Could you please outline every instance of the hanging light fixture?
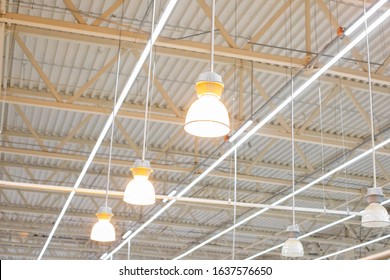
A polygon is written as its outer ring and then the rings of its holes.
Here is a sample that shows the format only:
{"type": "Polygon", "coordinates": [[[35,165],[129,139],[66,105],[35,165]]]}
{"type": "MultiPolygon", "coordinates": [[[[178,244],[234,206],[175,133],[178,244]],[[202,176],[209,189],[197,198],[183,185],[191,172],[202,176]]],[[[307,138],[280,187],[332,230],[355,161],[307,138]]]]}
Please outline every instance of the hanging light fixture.
{"type": "Polygon", "coordinates": [[[214,72],[214,36],[215,4],[215,0],[213,0],[212,13],[211,45],[211,60],[210,65],[211,71],[200,74],[195,87],[198,98],[190,107],[185,120],[184,130],[190,134],[199,137],[213,138],[227,135],[230,131],[230,125],[229,116],[226,108],[220,100],[224,87],[221,76],[214,72]]]}
{"type": "Polygon", "coordinates": [[[299,226],[297,225],[289,225],[287,229],[287,233],[289,238],[284,242],[282,249],[281,255],[285,257],[300,257],[304,256],[304,249],[302,243],[296,238],[300,236],[299,226]]]}
{"type": "Polygon", "coordinates": [[[115,241],[115,230],[114,226],[110,223],[110,220],[113,215],[112,212],[111,207],[110,207],[104,206],[106,207],[100,207],[96,215],[98,217],[99,221],[94,225],[92,229],[90,238],[93,240],[101,242],[110,242],[115,241]]]}
{"type": "MultiPolygon", "coordinates": [[[[149,161],[145,160],[146,149],[147,133],[147,123],[149,100],[150,90],[151,84],[152,54],[152,48],[149,55],[149,66],[147,88],[146,100],[145,105],[145,118],[143,140],[143,148],[142,159],[137,159],[131,169],[134,179],[129,182],[126,187],[123,200],[127,203],[138,205],[151,205],[155,203],[155,191],[153,185],[149,180],[149,176],[153,171],[149,161]]],[[[152,26],[151,35],[154,31],[155,7],[155,1],[153,1],[152,26]]]]}
{"type": "MultiPolygon", "coordinates": [[[[299,227],[296,223],[295,216],[295,152],[294,129],[294,98],[291,101],[291,140],[292,162],[292,203],[293,225],[288,226],[287,229],[288,239],[284,243],[282,247],[281,255],[285,257],[301,257],[304,255],[304,251],[302,243],[297,239],[300,234],[299,227]]],[[[291,74],[291,96],[293,93],[293,77],[291,74]]]]}
{"type": "Polygon", "coordinates": [[[367,29],[367,20],[365,4],[364,5],[364,18],[366,34],[367,59],[368,67],[368,78],[369,92],[371,120],[371,137],[372,151],[373,173],[373,183],[374,187],[367,190],[366,198],[369,204],[364,211],[362,216],[361,225],[364,227],[385,227],[390,225],[389,216],[386,209],[380,204],[383,199],[383,193],[381,188],[377,187],[376,174],[376,166],[375,151],[374,147],[375,145],[374,132],[373,109],[373,100],[371,78],[370,54],[369,47],[369,41],[367,29]]]}
{"type": "Polygon", "coordinates": [[[382,202],[383,198],[382,188],[378,187],[368,188],[366,197],[369,204],[364,211],[362,217],[361,225],[364,227],[385,227],[390,225],[389,216],[385,207],[380,204],[382,202]]]}
{"type": "Polygon", "coordinates": [[[137,159],[134,165],[131,169],[132,173],[133,173],[134,179],[129,182],[126,188],[123,200],[127,203],[138,205],[151,205],[155,203],[155,193],[154,188],[152,184],[149,180],[149,176],[153,171],[150,166],[149,161],[137,159]]]}

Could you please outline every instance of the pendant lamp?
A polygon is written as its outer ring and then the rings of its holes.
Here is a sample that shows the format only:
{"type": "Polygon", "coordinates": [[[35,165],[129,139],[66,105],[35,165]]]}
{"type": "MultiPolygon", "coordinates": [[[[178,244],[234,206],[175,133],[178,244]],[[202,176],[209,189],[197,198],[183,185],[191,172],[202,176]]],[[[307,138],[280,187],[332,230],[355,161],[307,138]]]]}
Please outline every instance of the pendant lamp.
{"type": "Polygon", "coordinates": [[[364,211],[362,216],[361,225],[364,227],[368,227],[372,228],[383,227],[390,225],[389,216],[386,209],[380,204],[383,199],[383,193],[381,188],[377,187],[376,172],[376,167],[375,148],[374,150],[375,142],[374,129],[373,102],[371,72],[369,44],[369,40],[367,30],[367,22],[366,9],[364,4],[364,15],[366,34],[367,59],[368,67],[368,77],[369,93],[371,120],[371,137],[372,151],[373,173],[373,183],[374,187],[367,190],[366,198],[369,204],[364,211]]]}
{"type": "Polygon", "coordinates": [[[302,243],[296,238],[300,236],[299,226],[297,225],[289,225],[287,229],[287,233],[289,238],[284,242],[282,249],[281,255],[285,257],[300,257],[304,256],[304,251],[302,243]]]}
{"type": "MultiPolygon", "coordinates": [[[[293,224],[287,227],[288,239],[284,243],[282,247],[281,255],[285,257],[294,257],[292,258],[301,257],[304,255],[304,251],[302,243],[297,239],[299,237],[300,233],[299,227],[296,223],[295,214],[295,150],[294,127],[294,100],[292,97],[291,102],[291,143],[292,165],[292,216],[293,224]]],[[[291,74],[291,96],[293,93],[294,81],[291,74]]]]}
{"type": "MultiPolygon", "coordinates": [[[[126,187],[123,199],[126,203],[143,206],[146,205],[151,205],[155,203],[155,191],[153,185],[149,180],[149,176],[153,171],[151,168],[149,161],[145,160],[146,154],[147,132],[148,111],[150,92],[151,85],[152,65],[152,48],[149,55],[149,64],[147,86],[147,90],[145,106],[144,128],[143,139],[143,144],[142,159],[137,159],[131,169],[134,179],[129,182],[126,187]]],[[[155,1],[153,1],[152,23],[152,27],[151,34],[155,33],[154,32],[155,8],[155,1]]]]}
{"type": "Polygon", "coordinates": [[[187,133],[198,137],[213,138],[227,135],[230,131],[230,125],[229,116],[226,108],[220,100],[224,87],[221,76],[214,72],[214,36],[215,4],[215,0],[213,0],[212,13],[211,45],[211,60],[210,65],[211,71],[200,74],[195,87],[198,98],[190,107],[185,120],[184,129],[187,133]]]}
{"type": "Polygon", "coordinates": [[[137,159],[134,165],[131,169],[132,173],[133,173],[134,179],[127,184],[123,200],[127,203],[138,205],[151,205],[155,203],[155,193],[154,188],[152,184],[149,180],[149,176],[153,171],[150,166],[149,161],[137,159]]]}
{"type": "Polygon", "coordinates": [[[380,204],[382,201],[384,196],[383,195],[382,188],[378,187],[374,188],[369,188],[366,195],[367,201],[369,204],[364,211],[362,216],[361,225],[364,227],[371,227],[369,228],[378,227],[385,227],[390,225],[389,215],[385,207],[380,204]]]}
{"type": "Polygon", "coordinates": [[[207,72],[201,74],[196,85],[196,90],[198,98],[190,107],[186,117],[184,129],[189,134],[199,137],[208,137],[206,138],[220,137],[226,135],[230,132],[230,125],[229,116],[226,108],[220,100],[224,87],[221,76],[214,72],[207,72]]]}
{"type": "Polygon", "coordinates": [[[94,225],[92,229],[90,238],[95,241],[104,242],[110,242],[115,241],[115,229],[111,223],[110,222],[111,217],[113,216],[112,212],[111,207],[100,207],[96,215],[97,216],[99,221],[94,225]]]}

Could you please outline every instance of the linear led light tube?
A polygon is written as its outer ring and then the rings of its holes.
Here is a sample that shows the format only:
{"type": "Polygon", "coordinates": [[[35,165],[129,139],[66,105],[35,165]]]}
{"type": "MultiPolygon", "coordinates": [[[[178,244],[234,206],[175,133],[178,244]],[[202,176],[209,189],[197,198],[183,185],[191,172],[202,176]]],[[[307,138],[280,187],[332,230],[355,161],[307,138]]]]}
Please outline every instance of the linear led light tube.
{"type": "MultiPolygon", "coordinates": [[[[131,230],[127,231],[124,235],[123,233],[122,239],[125,239],[133,232],[131,230]]],[[[102,256],[101,258],[104,258],[105,256],[104,257],[102,256]]]]}
{"type": "Polygon", "coordinates": [[[107,252],[103,254],[100,259],[102,259],[106,257],[108,253],[107,252]]]}
{"type": "Polygon", "coordinates": [[[348,27],[344,33],[346,36],[350,36],[356,29],[370,17],[380,8],[388,1],[386,0],[381,0],[378,2],[371,8],[366,12],[366,14],[361,17],[356,21],[351,25],[353,26],[348,27]]]}
{"type": "Polygon", "coordinates": [[[315,259],[316,260],[320,260],[334,256],[340,254],[344,253],[348,251],[352,250],[369,245],[373,243],[378,242],[385,239],[390,238],[390,234],[383,236],[379,238],[362,243],[345,249],[329,254],[315,259]]]}
{"type": "MultiPolygon", "coordinates": [[[[363,211],[360,211],[358,215],[355,213],[347,217],[341,219],[330,224],[324,226],[305,234],[298,237],[297,239],[303,239],[312,235],[316,233],[324,230],[331,227],[349,220],[363,213],[363,211]]],[[[248,260],[258,257],[276,249],[282,246],[284,244],[283,243],[276,246],[258,253],[247,258],[245,259],[248,260]]],[[[390,203],[390,199],[387,200],[382,202],[381,205],[384,205],[390,203]]],[[[370,243],[373,243],[380,240],[375,240],[377,241],[373,241],[370,243]]],[[[339,251],[338,254],[340,254],[344,252],[339,251]]]]}
{"type": "MultiPolygon", "coordinates": [[[[172,190],[168,195],[168,197],[171,197],[175,195],[177,191],[176,189],[172,190]]],[[[164,198],[162,202],[165,203],[168,201],[168,198],[164,198]]]]}
{"type": "MultiPolygon", "coordinates": [[[[82,170],[73,188],[73,189],[77,189],[84,177],[96,154],[113,121],[124,101],[140,71],[155,42],[166,22],[176,4],[177,0],[170,0],[157,26],[140,57],[130,77],[126,83],[116,104],[113,111],[110,115],[105,125],[82,170]]],[[[70,194],[54,225],[38,258],[39,261],[45,252],[51,240],[69,205],[75,194],[74,190],[70,194]]]]}
{"type": "Polygon", "coordinates": [[[236,140],[249,126],[253,124],[253,120],[248,120],[229,138],[229,142],[232,142],[236,140]]]}
{"type": "MultiPolygon", "coordinates": [[[[303,92],[306,88],[340,59],[344,55],[351,49],[361,40],[365,37],[366,32],[364,32],[352,41],[334,57],[314,74],[310,79],[299,88],[281,104],[254,127],[218,159],[176,196],[181,197],[189,190],[207,175],[236,149],[240,146],[262,127],[274,117],[297,96],[303,92]]],[[[146,222],[139,227],[128,239],[132,238],[135,236],[151,223],[173,204],[174,204],[176,200],[172,200],[156,213],[146,222]]],[[[229,228],[217,234],[215,238],[213,237],[191,249],[187,252],[173,259],[177,260],[183,257],[222,235],[234,228],[229,228]]],[[[390,16],[390,10],[389,10],[367,28],[367,34],[368,34],[390,16]]],[[[267,211],[270,208],[265,208],[236,224],[238,226],[263,213],[267,211]]],[[[127,242],[126,240],[119,245],[104,259],[108,259],[108,257],[120,250],[127,242]]],[[[285,198],[282,202],[289,198],[285,198]]],[[[387,145],[382,143],[383,145],[387,145]]]]}
{"type": "MultiPolygon", "coordinates": [[[[332,170],[315,180],[296,191],[282,198],[271,204],[271,206],[275,206],[287,200],[293,196],[298,194],[309,188],[341,170],[354,163],[360,159],[372,153],[372,148],[354,158],[340,166],[332,170]]],[[[192,248],[186,252],[173,259],[175,260],[179,259],[189,254],[221,236],[254,218],[271,209],[267,207],[245,218],[234,225],[218,233],[212,237],[192,248]]],[[[374,151],[390,143],[390,138],[385,141],[375,146],[374,151]]],[[[345,218],[347,220],[352,218],[356,215],[353,215],[353,217],[350,216],[345,218]]],[[[332,224],[326,226],[329,227],[334,225],[332,224]]]]}

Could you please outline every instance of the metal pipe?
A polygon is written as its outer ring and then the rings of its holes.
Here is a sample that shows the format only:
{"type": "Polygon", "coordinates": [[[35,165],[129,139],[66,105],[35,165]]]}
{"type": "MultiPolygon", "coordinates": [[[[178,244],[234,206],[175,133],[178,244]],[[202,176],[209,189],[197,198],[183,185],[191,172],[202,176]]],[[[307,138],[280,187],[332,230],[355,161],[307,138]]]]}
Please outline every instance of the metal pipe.
{"type": "Polygon", "coordinates": [[[385,260],[390,259],[390,250],[386,250],[386,251],[381,252],[370,255],[360,259],[361,260],[385,260]]]}
{"type": "MultiPolygon", "coordinates": [[[[233,207],[252,208],[266,208],[285,211],[290,211],[294,208],[290,206],[274,206],[269,204],[253,203],[240,202],[199,198],[185,197],[181,197],[165,195],[156,195],[156,200],[174,200],[178,202],[184,202],[201,204],[225,206],[235,208],[233,207]]],[[[0,180],[0,186],[5,187],[9,187],[13,189],[19,189],[33,191],[39,191],[63,193],[69,193],[73,191],[78,194],[83,195],[106,196],[106,190],[89,189],[79,188],[75,190],[71,187],[67,187],[51,185],[43,185],[39,184],[15,182],[0,180]]],[[[315,213],[319,213],[335,215],[349,215],[353,214],[358,215],[362,215],[358,212],[354,212],[328,209],[325,211],[321,208],[295,207],[295,210],[299,212],[315,213]]],[[[124,192],[120,191],[116,191],[108,190],[108,196],[116,198],[123,198],[124,192]]]]}

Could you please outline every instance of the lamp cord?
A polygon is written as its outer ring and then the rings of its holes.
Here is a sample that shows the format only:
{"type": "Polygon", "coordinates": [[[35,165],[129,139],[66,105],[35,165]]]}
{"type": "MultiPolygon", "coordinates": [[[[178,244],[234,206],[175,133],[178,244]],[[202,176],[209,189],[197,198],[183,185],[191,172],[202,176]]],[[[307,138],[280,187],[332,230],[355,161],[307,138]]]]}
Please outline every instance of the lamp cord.
{"type": "MultiPolygon", "coordinates": [[[[295,194],[295,149],[294,130],[294,100],[292,97],[291,102],[291,136],[292,160],[292,186],[293,194],[292,198],[293,206],[293,224],[295,227],[295,194]]],[[[291,79],[291,96],[293,93],[293,85],[294,87],[293,79],[291,79]]]]}
{"type": "Polygon", "coordinates": [[[376,172],[376,165],[375,152],[374,145],[375,147],[374,131],[374,127],[373,106],[373,100],[371,78],[371,72],[369,42],[367,27],[366,6],[365,7],[366,1],[364,1],[364,10],[365,20],[366,42],[367,52],[368,74],[369,95],[370,103],[370,114],[371,136],[372,152],[373,172],[373,184],[375,189],[377,187],[376,172]]]}
{"type": "MultiPolygon", "coordinates": [[[[151,79],[152,59],[153,55],[153,47],[152,47],[149,54],[149,67],[148,72],[147,91],[145,107],[145,122],[144,127],[143,142],[142,161],[146,160],[145,159],[146,150],[147,132],[148,109],[150,91],[151,83],[150,81],[151,79]]],[[[151,32],[152,35],[154,33],[155,15],[155,7],[156,5],[154,0],[153,1],[152,21],[151,32]]]]}
{"type": "MultiPolygon", "coordinates": [[[[114,95],[113,108],[115,108],[116,103],[119,84],[119,75],[121,60],[121,36],[122,32],[123,16],[123,6],[122,8],[122,13],[120,25],[119,35],[119,39],[117,55],[118,58],[116,70],[115,88],[114,95]]],[[[114,120],[112,121],[111,130],[110,140],[109,153],[109,158],[107,176],[106,192],[105,197],[105,207],[109,206],[108,205],[108,194],[110,182],[111,165],[112,159],[112,152],[113,142],[115,123],[115,117],[114,115],[114,120]]]]}
{"type": "MultiPolygon", "coordinates": [[[[235,149],[234,152],[234,197],[233,216],[233,224],[236,225],[236,220],[237,202],[237,149],[235,149]]],[[[232,251],[232,260],[236,259],[235,258],[235,250],[236,232],[236,228],[234,228],[233,231],[233,242],[232,251]]]]}
{"type": "Polygon", "coordinates": [[[212,24],[211,31],[211,57],[210,68],[211,72],[214,72],[214,38],[215,20],[215,0],[213,0],[212,3],[212,16],[211,20],[212,24]]]}
{"type": "MultiPolygon", "coordinates": [[[[321,134],[320,132],[321,144],[321,174],[323,177],[324,173],[324,147],[323,128],[323,119],[322,100],[322,96],[320,84],[319,85],[318,92],[319,100],[320,118],[320,126],[321,134]]],[[[326,209],[325,200],[325,180],[322,180],[323,201],[323,206],[324,210],[326,209]]]]}
{"type": "Polygon", "coordinates": [[[290,1],[290,7],[289,11],[290,15],[289,23],[290,27],[290,33],[289,37],[290,41],[290,53],[291,75],[291,140],[292,162],[292,188],[293,194],[292,199],[293,225],[294,227],[296,223],[295,214],[295,146],[294,125],[294,100],[293,96],[294,90],[294,80],[293,76],[292,57],[292,20],[291,7],[292,3],[291,0],[290,1]]]}

